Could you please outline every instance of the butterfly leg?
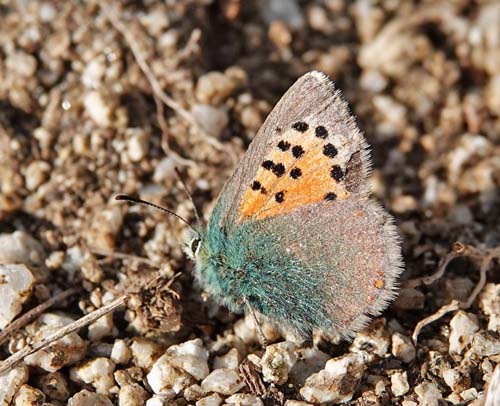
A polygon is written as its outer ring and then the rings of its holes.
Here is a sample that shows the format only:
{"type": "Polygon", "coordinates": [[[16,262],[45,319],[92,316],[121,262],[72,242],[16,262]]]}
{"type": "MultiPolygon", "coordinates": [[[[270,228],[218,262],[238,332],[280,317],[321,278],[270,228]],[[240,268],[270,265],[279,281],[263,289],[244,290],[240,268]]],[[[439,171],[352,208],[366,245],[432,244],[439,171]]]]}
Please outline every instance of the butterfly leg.
{"type": "Polygon", "coordinates": [[[245,297],[245,302],[254,321],[257,331],[258,338],[260,343],[263,348],[265,348],[269,345],[262,329],[262,327],[253,309],[246,298],[245,297]]]}

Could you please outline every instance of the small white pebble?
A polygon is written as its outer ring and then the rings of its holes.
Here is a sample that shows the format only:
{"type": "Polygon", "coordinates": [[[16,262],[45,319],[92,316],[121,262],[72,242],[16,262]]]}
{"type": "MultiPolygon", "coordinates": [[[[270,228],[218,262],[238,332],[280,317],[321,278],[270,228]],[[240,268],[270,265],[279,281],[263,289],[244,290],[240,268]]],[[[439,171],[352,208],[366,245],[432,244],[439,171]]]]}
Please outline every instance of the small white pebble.
{"type": "Polygon", "coordinates": [[[408,381],[407,372],[405,371],[403,372],[398,372],[391,375],[391,390],[393,394],[397,397],[405,395],[409,390],[409,385],[408,381]]]}
{"type": "Polygon", "coordinates": [[[107,396],[86,390],[84,389],[76,394],[68,400],[68,406],[113,406],[113,404],[107,396]]]}
{"type": "Polygon", "coordinates": [[[207,396],[200,399],[196,402],[196,406],[218,406],[222,405],[223,399],[220,394],[213,394],[208,396],[207,396]]]}
{"type": "Polygon", "coordinates": [[[0,405],[10,405],[13,398],[16,393],[23,384],[27,382],[29,376],[28,367],[23,365],[15,368],[6,373],[0,375],[0,405]]]}
{"type": "Polygon", "coordinates": [[[260,398],[253,394],[237,393],[227,398],[225,402],[226,405],[245,406],[265,406],[260,398]]]}
{"type": "Polygon", "coordinates": [[[132,356],[132,352],[130,348],[123,339],[117,339],[114,343],[112,349],[110,359],[116,364],[127,364],[130,360],[132,356]]]}
{"type": "Polygon", "coordinates": [[[474,314],[463,312],[465,311],[460,311],[451,319],[450,324],[449,349],[450,353],[461,354],[466,347],[471,343],[474,333],[479,330],[479,324],[477,318],[474,314]]]}
{"type": "Polygon", "coordinates": [[[317,373],[310,376],[306,381],[300,393],[306,401],[314,403],[335,402],[342,403],[351,400],[363,374],[368,354],[360,352],[358,353],[352,353],[336,358],[329,360],[326,364],[324,369],[317,373]]]}
{"type": "Polygon", "coordinates": [[[116,335],[117,331],[113,323],[113,313],[108,313],[94,322],[94,323],[90,324],[88,328],[88,334],[90,341],[95,342],[101,341],[105,337],[116,335]]]}
{"type": "Polygon", "coordinates": [[[22,310],[23,305],[30,297],[35,284],[35,279],[33,275],[26,265],[22,264],[5,264],[0,266],[0,329],[5,328],[22,310]]]}
{"type": "Polygon", "coordinates": [[[233,394],[245,386],[245,384],[242,380],[240,376],[239,372],[233,369],[221,368],[213,371],[202,381],[201,386],[204,391],[209,392],[214,392],[226,395],[230,395],[233,394]]]}
{"type": "Polygon", "coordinates": [[[127,152],[129,157],[132,162],[138,162],[145,158],[148,154],[149,150],[149,134],[142,129],[134,128],[130,128],[126,130],[127,144],[127,152]]]}
{"type": "Polygon", "coordinates": [[[397,332],[392,335],[392,346],[391,351],[394,356],[399,359],[406,363],[410,363],[414,360],[416,355],[416,351],[414,346],[409,337],[408,337],[397,332]]]}
{"type": "Polygon", "coordinates": [[[0,234],[0,263],[4,264],[13,263],[23,263],[27,265],[41,265],[45,260],[45,253],[42,245],[27,233],[23,231],[16,231],[9,234],[0,234]]]}
{"type": "Polygon", "coordinates": [[[25,173],[25,182],[26,188],[32,191],[36,190],[37,188],[45,182],[50,171],[51,167],[47,162],[43,161],[32,161],[27,167],[25,173]]]}
{"type": "Polygon", "coordinates": [[[213,365],[213,369],[226,368],[237,369],[241,361],[241,356],[236,348],[232,348],[231,350],[224,355],[215,357],[213,365]]]}
{"type": "Polygon", "coordinates": [[[420,405],[425,406],[439,406],[442,399],[442,395],[435,383],[428,382],[424,382],[416,386],[414,390],[418,397],[420,402],[420,405]]]}
{"type": "Polygon", "coordinates": [[[150,370],[155,362],[161,354],[161,346],[155,342],[151,340],[144,338],[135,338],[132,343],[130,347],[132,354],[132,358],[135,365],[146,370],[150,370]]]}
{"type": "Polygon", "coordinates": [[[268,382],[280,385],[286,383],[288,379],[288,374],[297,361],[297,357],[295,352],[296,348],[295,344],[287,341],[267,346],[265,353],[261,360],[262,373],[265,381],[268,382]]]}
{"type": "Polygon", "coordinates": [[[84,105],[86,110],[90,117],[98,126],[102,127],[106,127],[110,126],[111,122],[112,106],[105,96],[104,96],[98,91],[91,91],[87,93],[84,99],[84,105]]]}
{"type": "Polygon", "coordinates": [[[131,406],[144,405],[149,396],[147,392],[143,387],[138,384],[132,384],[121,387],[118,396],[118,406],[131,406]]]}
{"type": "Polygon", "coordinates": [[[101,357],[89,361],[70,370],[70,379],[76,382],[81,382],[92,385],[96,390],[97,393],[108,394],[115,385],[113,373],[116,365],[110,360],[106,358],[101,357]]]}
{"type": "Polygon", "coordinates": [[[38,405],[45,403],[45,394],[40,390],[32,387],[26,384],[23,384],[16,394],[14,398],[13,406],[17,406],[38,405]]]}

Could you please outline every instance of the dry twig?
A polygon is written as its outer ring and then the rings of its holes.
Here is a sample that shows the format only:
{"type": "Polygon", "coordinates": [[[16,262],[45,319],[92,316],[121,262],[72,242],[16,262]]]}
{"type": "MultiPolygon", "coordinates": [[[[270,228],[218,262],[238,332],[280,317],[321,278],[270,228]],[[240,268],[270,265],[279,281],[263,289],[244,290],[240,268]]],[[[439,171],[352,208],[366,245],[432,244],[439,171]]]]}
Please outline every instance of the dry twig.
{"type": "Polygon", "coordinates": [[[35,307],[14,321],[5,328],[0,334],[0,345],[4,344],[7,340],[14,333],[34,320],[43,312],[51,307],[55,304],[62,301],[76,293],[81,289],[79,288],[71,288],[59,293],[51,298],[35,307]]]}
{"type": "Polygon", "coordinates": [[[49,346],[53,343],[69,334],[78,330],[94,322],[103,316],[113,311],[117,308],[125,304],[128,298],[128,295],[122,295],[108,304],[67,325],[61,328],[52,334],[45,337],[38,341],[26,346],[19,351],[15,353],[1,363],[0,368],[0,375],[10,370],[26,357],[36,352],[49,346]]]}
{"type": "Polygon", "coordinates": [[[486,283],[487,277],[487,273],[492,261],[496,258],[500,258],[500,247],[489,249],[482,249],[457,242],[453,244],[453,251],[449,253],[441,263],[437,272],[429,276],[408,281],[405,285],[407,287],[416,287],[423,284],[428,285],[435,282],[443,276],[449,263],[455,258],[465,256],[470,258],[475,262],[480,262],[480,277],[478,282],[465,302],[461,302],[457,300],[452,300],[452,302],[443,306],[437,311],[418,322],[412,335],[412,339],[415,345],[417,344],[418,335],[424,327],[439,319],[448,313],[456,310],[469,308],[474,302],[486,283]]]}

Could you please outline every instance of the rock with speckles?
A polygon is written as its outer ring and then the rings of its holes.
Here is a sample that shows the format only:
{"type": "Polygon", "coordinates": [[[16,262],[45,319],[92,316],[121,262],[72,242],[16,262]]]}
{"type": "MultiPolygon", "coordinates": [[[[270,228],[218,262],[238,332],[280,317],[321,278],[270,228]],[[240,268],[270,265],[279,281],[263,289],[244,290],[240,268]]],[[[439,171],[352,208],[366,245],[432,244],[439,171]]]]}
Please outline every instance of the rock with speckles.
{"type": "Polygon", "coordinates": [[[23,303],[29,299],[35,283],[35,279],[33,275],[26,265],[22,264],[5,264],[0,266],[0,329],[3,329],[21,312],[23,303]]]}
{"type": "Polygon", "coordinates": [[[479,324],[476,316],[468,312],[460,311],[451,319],[450,324],[449,349],[450,353],[461,354],[466,347],[471,343],[475,332],[479,331],[479,324]]]}
{"type": "Polygon", "coordinates": [[[286,341],[283,342],[267,346],[265,353],[261,360],[261,364],[263,377],[266,382],[272,383],[280,385],[288,381],[288,374],[295,364],[297,360],[297,355],[295,354],[296,346],[290,342],[286,341]]]}
{"type": "Polygon", "coordinates": [[[368,354],[361,352],[356,353],[351,353],[347,355],[329,360],[326,364],[324,369],[317,373],[310,376],[306,381],[300,393],[306,401],[314,403],[324,403],[328,402],[335,403],[341,403],[351,400],[364,372],[365,364],[368,358],[368,354]]]}
{"type": "Polygon", "coordinates": [[[0,405],[7,406],[11,404],[11,401],[19,389],[28,379],[29,375],[28,371],[28,367],[23,365],[15,368],[6,373],[0,375],[0,405]]]}
{"type": "Polygon", "coordinates": [[[107,396],[89,391],[85,389],[76,394],[71,398],[70,398],[68,402],[68,406],[112,406],[113,404],[107,396]]]}
{"type": "Polygon", "coordinates": [[[201,385],[202,389],[206,392],[212,392],[219,393],[225,395],[230,395],[235,393],[239,390],[245,386],[245,384],[242,379],[238,371],[231,369],[224,368],[220,368],[213,371],[202,381],[201,385]]]}

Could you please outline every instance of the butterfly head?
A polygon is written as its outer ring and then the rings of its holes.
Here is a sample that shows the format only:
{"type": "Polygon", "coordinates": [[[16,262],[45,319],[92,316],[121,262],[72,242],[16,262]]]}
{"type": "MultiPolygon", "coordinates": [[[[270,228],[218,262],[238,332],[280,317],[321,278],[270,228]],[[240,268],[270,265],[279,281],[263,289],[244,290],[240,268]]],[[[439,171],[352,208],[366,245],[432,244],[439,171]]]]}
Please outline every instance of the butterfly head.
{"type": "Polygon", "coordinates": [[[195,260],[196,259],[202,245],[202,238],[201,234],[197,233],[191,233],[190,237],[187,240],[185,246],[185,251],[188,256],[191,260],[195,260]]]}

